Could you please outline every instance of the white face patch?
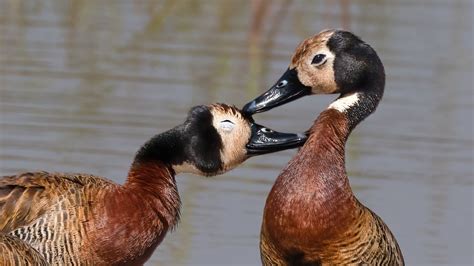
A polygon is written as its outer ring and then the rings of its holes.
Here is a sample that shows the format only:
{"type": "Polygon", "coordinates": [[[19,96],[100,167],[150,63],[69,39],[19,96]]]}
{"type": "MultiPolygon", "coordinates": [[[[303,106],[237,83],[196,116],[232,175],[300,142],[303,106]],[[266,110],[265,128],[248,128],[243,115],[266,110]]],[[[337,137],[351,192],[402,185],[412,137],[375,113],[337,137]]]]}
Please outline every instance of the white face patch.
{"type": "Polygon", "coordinates": [[[251,132],[250,123],[242,117],[242,115],[236,111],[234,113],[228,110],[223,109],[216,106],[211,111],[213,118],[213,125],[220,135],[223,145],[221,152],[222,172],[225,172],[241,164],[247,157],[246,145],[251,136],[251,132]]]}
{"type": "Polygon", "coordinates": [[[345,112],[345,111],[359,102],[359,93],[356,92],[346,96],[338,99],[333,102],[329,105],[328,109],[335,109],[339,111],[340,112],[345,112]]]}
{"type": "Polygon", "coordinates": [[[321,44],[321,45],[316,46],[312,52],[306,54],[302,61],[298,64],[296,68],[298,73],[298,78],[301,82],[304,85],[312,88],[312,94],[326,94],[335,93],[338,89],[335,80],[333,65],[334,64],[335,56],[325,45],[321,44]],[[322,56],[324,57],[319,63],[318,61],[314,62],[316,56],[322,56]]]}

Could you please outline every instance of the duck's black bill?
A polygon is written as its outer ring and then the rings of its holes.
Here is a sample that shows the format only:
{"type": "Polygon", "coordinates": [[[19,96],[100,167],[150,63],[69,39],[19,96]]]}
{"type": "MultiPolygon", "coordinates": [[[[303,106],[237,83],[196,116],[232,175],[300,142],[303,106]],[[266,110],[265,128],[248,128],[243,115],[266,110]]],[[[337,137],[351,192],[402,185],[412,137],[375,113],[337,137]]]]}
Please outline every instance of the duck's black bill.
{"type": "Polygon", "coordinates": [[[274,86],[273,86],[267,91],[252,101],[248,103],[244,106],[242,110],[245,114],[250,115],[261,112],[267,111],[271,109],[310,94],[311,94],[311,88],[302,84],[298,78],[297,73],[295,69],[288,69],[282,76],[274,86]]]}
{"type": "Polygon", "coordinates": [[[307,139],[306,134],[285,133],[274,131],[263,126],[253,123],[251,127],[252,131],[250,141],[246,144],[247,154],[252,156],[270,153],[299,147],[303,145],[307,139]]]}

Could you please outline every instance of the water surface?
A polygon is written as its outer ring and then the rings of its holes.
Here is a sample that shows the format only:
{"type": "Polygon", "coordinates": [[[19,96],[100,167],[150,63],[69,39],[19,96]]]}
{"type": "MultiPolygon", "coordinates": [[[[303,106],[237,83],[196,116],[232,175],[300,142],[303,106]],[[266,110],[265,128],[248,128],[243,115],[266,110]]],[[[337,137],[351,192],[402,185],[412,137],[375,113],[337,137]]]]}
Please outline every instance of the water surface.
{"type": "MultiPolygon", "coordinates": [[[[351,184],[358,198],[383,218],[398,239],[408,265],[473,265],[473,88],[472,83],[473,63],[472,2],[467,0],[443,1],[326,1],[247,1],[78,1],[45,0],[41,1],[3,0],[0,4],[0,175],[27,170],[83,172],[109,177],[118,182],[123,182],[134,153],[149,137],[181,123],[191,105],[224,102],[241,106],[273,84],[287,67],[291,53],[301,40],[325,28],[344,27],[354,31],[377,50],[386,67],[387,83],[385,95],[377,111],[355,130],[348,143],[347,164],[351,184]]],[[[177,179],[182,202],[182,219],[176,230],[168,235],[147,265],[259,265],[258,237],[265,198],[279,172],[295,152],[285,151],[258,158],[253,158],[234,171],[213,179],[182,174],[177,179]]],[[[282,131],[304,131],[335,96],[315,96],[306,98],[255,117],[259,122],[282,131]]]]}

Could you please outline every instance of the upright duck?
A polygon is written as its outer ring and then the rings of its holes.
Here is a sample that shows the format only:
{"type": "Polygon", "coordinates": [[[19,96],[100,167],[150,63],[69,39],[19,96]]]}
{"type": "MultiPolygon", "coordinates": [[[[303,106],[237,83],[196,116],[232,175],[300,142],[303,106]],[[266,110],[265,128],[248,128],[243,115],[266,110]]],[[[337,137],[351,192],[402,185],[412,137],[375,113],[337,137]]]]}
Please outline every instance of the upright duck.
{"type": "Polygon", "coordinates": [[[267,110],[309,94],[322,94],[337,93],[341,95],[320,114],[310,129],[308,140],[277,178],[266,201],[261,232],[261,257],[264,265],[404,265],[403,257],[396,239],[381,218],[358,201],[351,190],[345,167],[345,144],[351,132],[361,121],[374,112],[383,94],[385,83],[384,67],[374,49],[350,32],[339,30],[326,30],[302,42],[297,48],[288,69],[273,87],[244,107],[243,111],[251,114],[267,110]]]}
{"type": "MultiPolygon", "coordinates": [[[[169,230],[176,226],[179,219],[180,201],[174,175],[184,172],[207,176],[221,174],[235,167],[251,156],[297,147],[303,144],[306,137],[299,134],[279,133],[254,123],[252,119],[243,115],[237,108],[222,104],[215,104],[208,106],[198,106],[191,109],[185,122],[170,130],[155,136],[142,146],[136,155],[124,185],[119,185],[101,177],[84,174],[73,174],[34,172],[2,177],[0,183],[0,242],[1,257],[21,254],[23,250],[31,248],[38,252],[44,258],[39,258],[38,263],[45,261],[51,265],[141,265],[147,260],[166,235],[169,230]]],[[[19,258],[12,257],[12,262],[19,258]]]]}

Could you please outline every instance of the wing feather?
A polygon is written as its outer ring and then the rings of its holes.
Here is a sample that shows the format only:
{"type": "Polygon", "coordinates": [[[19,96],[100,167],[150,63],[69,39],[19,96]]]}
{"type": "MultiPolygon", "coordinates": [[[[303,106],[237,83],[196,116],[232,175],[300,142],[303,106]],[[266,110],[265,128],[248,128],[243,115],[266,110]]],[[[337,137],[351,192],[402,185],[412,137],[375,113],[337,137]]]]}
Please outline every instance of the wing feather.
{"type": "Polygon", "coordinates": [[[11,176],[5,176],[0,178],[0,232],[7,233],[12,231],[19,227],[31,224],[47,212],[52,210],[56,204],[60,204],[64,199],[69,197],[76,198],[76,193],[86,186],[105,186],[113,183],[103,178],[89,175],[39,172],[29,172],[11,176]]]}
{"type": "Polygon", "coordinates": [[[0,234],[0,265],[33,265],[46,266],[47,264],[43,256],[37,251],[29,245],[23,241],[13,236],[6,235],[4,234],[0,234]]]}

